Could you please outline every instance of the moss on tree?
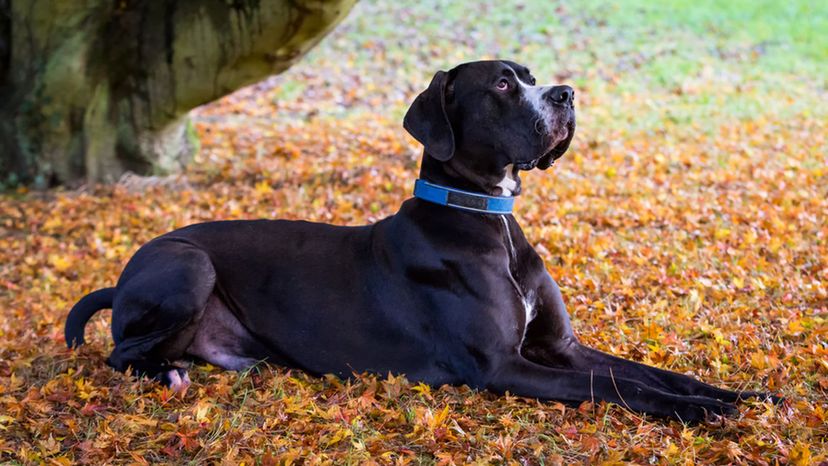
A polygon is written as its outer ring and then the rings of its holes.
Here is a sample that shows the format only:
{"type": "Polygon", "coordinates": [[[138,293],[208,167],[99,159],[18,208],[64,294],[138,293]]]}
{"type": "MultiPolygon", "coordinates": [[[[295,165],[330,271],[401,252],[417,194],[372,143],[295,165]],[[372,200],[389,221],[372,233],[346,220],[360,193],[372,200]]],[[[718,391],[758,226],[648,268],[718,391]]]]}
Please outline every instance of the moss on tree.
{"type": "Polygon", "coordinates": [[[197,145],[186,115],[189,110],[273,74],[286,70],[309,50],[346,15],[356,0],[305,1],[299,0],[137,0],[68,2],[61,0],[0,0],[0,184],[32,183],[39,187],[88,181],[114,181],[127,170],[142,174],[174,172],[188,162],[197,145]]]}

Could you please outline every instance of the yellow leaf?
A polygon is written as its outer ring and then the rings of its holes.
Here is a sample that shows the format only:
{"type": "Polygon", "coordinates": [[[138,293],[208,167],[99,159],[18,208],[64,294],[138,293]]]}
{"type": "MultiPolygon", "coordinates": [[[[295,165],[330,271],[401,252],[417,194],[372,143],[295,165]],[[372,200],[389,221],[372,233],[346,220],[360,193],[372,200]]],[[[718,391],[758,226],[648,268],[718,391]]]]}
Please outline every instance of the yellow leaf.
{"type": "Polygon", "coordinates": [[[796,466],[809,466],[811,463],[811,453],[809,447],[805,444],[801,442],[797,442],[791,450],[788,456],[789,464],[796,466]]]}
{"type": "Polygon", "coordinates": [[[789,321],[788,326],[788,330],[790,334],[795,335],[799,334],[805,330],[805,328],[802,324],[802,320],[796,319],[798,320],[793,320],[789,321]]]}
{"type": "Polygon", "coordinates": [[[750,362],[752,366],[757,369],[761,370],[767,368],[767,358],[763,353],[759,352],[755,352],[751,354],[750,362]]]}
{"type": "Polygon", "coordinates": [[[429,427],[433,430],[443,425],[448,417],[449,411],[449,407],[447,404],[442,411],[433,416],[429,423],[429,427]]]}
{"type": "Polygon", "coordinates": [[[673,458],[679,453],[679,449],[674,443],[670,442],[669,443],[666,449],[664,450],[663,455],[668,458],[673,458]]]}
{"type": "Polygon", "coordinates": [[[431,396],[430,388],[431,387],[421,382],[416,385],[417,386],[412,387],[412,390],[421,394],[427,397],[431,396]]]}
{"type": "Polygon", "coordinates": [[[597,432],[597,425],[592,423],[587,423],[581,428],[579,432],[584,433],[593,434],[597,432]]]}
{"type": "Polygon", "coordinates": [[[255,185],[255,189],[256,193],[260,195],[264,195],[269,193],[273,191],[273,190],[269,183],[268,182],[263,180],[255,185]]]}
{"type": "Polygon", "coordinates": [[[337,431],[332,437],[325,442],[325,446],[328,447],[337,443],[347,438],[352,436],[353,434],[350,429],[342,428],[337,431]]]}
{"type": "Polygon", "coordinates": [[[196,406],[195,413],[195,417],[196,421],[201,422],[210,421],[210,418],[208,416],[211,406],[208,402],[199,402],[196,406]]]}
{"type": "Polygon", "coordinates": [[[9,428],[6,426],[10,425],[15,422],[15,418],[5,415],[0,415],[0,430],[6,430],[9,428]]]}
{"type": "Polygon", "coordinates": [[[65,255],[51,254],[48,259],[50,263],[55,270],[59,272],[63,272],[69,269],[73,264],[72,257],[65,255]]]}

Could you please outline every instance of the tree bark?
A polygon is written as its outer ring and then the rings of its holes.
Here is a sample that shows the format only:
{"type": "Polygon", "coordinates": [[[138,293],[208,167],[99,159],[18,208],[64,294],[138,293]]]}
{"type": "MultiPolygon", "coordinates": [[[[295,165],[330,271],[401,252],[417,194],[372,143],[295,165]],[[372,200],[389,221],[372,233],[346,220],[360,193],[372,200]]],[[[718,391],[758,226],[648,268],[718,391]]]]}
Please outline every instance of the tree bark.
{"type": "Polygon", "coordinates": [[[198,145],[186,112],[263,78],[284,71],[306,53],[348,13],[355,0],[0,0],[0,184],[33,183],[36,187],[117,180],[126,170],[146,175],[174,172],[186,164],[198,145]]]}

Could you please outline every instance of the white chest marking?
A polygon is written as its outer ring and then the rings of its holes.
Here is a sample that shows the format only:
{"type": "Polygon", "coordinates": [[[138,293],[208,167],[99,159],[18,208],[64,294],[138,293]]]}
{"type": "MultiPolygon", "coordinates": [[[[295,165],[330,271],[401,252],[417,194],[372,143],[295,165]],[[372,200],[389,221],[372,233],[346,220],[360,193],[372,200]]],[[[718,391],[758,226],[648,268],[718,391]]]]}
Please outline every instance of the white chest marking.
{"type": "Polygon", "coordinates": [[[512,163],[505,166],[505,176],[496,186],[501,188],[501,196],[511,196],[513,193],[517,186],[517,182],[514,177],[514,172],[512,163]]]}
{"type": "Polygon", "coordinates": [[[522,347],[531,321],[537,316],[536,301],[534,292],[530,291],[522,296],[522,302],[525,314],[525,322],[519,346],[519,348],[522,347]]]}
{"type": "MultiPolygon", "coordinates": [[[[509,272],[509,277],[516,292],[521,301],[525,315],[524,326],[521,339],[521,347],[530,322],[537,316],[536,301],[536,297],[534,291],[530,290],[525,293],[509,272]]],[[[500,216],[501,220],[504,226],[507,238],[510,257],[513,261],[517,260],[516,253],[510,232],[508,221],[505,216],[500,216]]]]}
{"type": "MultiPolygon", "coordinates": [[[[513,242],[512,240],[508,222],[506,215],[501,215],[500,218],[504,226],[506,237],[508,242],[509,250],[510,257],[512,261],[516,261],[516,253],[513,242]]],[[[522,295],[520,288],[515,284],[516,290],[522,295]]],[[[510,272],[509,276],[514,280],[510,272]]]]}
{"type": "MultiPolygon", "coordinates": [[[[525,313],[526,328],[528,325],[537,315],[536,302],[534,294],[531,290],[522,299],[523,304],[525,313]]],[[[524,331],[524,337],[525,335],[525,329],[524,331]]]]}

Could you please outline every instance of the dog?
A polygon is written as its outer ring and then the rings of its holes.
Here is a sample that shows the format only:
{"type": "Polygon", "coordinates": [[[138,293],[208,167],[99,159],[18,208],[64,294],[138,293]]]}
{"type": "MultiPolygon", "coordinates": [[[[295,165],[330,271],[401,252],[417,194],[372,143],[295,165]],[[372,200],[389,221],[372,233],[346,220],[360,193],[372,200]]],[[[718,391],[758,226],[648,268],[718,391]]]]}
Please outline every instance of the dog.
{"type": "Polygon", "coordinates": [[[527,67],[505,60],[469,62],[435,74],[427,89],[417,96],[404,117],[404,128],[425,147],[414,197],[405,201],[396,214],[370,225],[354,227],[285,220],[223,221],[196,224],[167,233],[143,245],[126,265],[115,287],[95,291],[82,298],[69,313],[64,331],[69,348],[84,344],[84,325],[97,310],[111,307],[114,349],[106,362],[115,369],[152,377],[180,391],[189,386],[188,361],[199,360],[230,370],[244,370],[262,361],[303,370],[313,375],[332,374],[345,378],[357,373],[394,373],[435,386],[449,384],[577,405],[583,401],[604,400],[643,413],[697,423],[712,415],[733,414],[737,400],[766,394],[724,390],[680,374],[625,360],[582,345],[574,334],[560,291],[511,214],[513,200],[521,191],[521,171],[549,168],[570,146],[576,126],[573,89],[567,85],[539,86],[527,67]]]}

